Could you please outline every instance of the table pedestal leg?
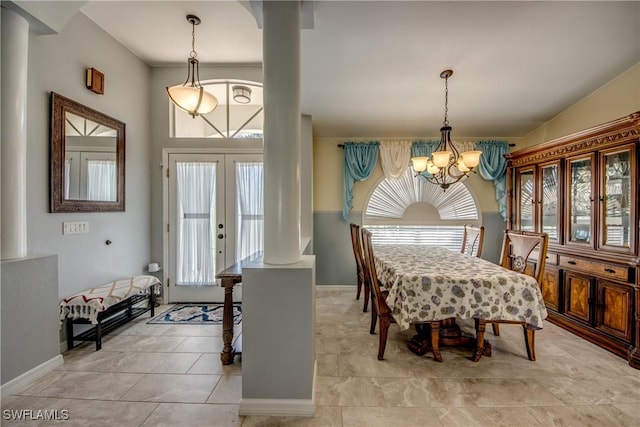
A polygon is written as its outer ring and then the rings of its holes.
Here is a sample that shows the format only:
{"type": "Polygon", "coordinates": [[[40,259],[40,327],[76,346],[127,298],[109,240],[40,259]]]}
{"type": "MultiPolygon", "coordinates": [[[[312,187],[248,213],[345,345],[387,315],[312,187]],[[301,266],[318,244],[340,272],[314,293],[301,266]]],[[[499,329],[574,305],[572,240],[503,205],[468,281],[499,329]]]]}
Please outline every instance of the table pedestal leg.
{"type": "Polygon", "coordinates": [[[457,323],[455,318],[449,318],[441,321],[440,328],[440,344],[447,346],[466,346],[475,343],[475,339],[471,337],[465,336],[462,335],[462,331],[457,323]]]}
{"type": "Polygon", "coordinates": [[[489,343],[484,340],[484,327],[481,332],[481,336],[476,337],[464,336],[455,318],[450,318],[440,321],[427,322],[426,324],[415,324],[417,335],[413,337],[409,343],[409,349],[416,354],[421,355],[426,354],[429,349],[433,352],[435,361],[443,362],[439,346],[454,346],[465,347],[473,349],[472,360],[478,361],[482,355],[491,357],[491,347],[489,343]]]}
{"type": "Polygon", "coordinates": [[[223,318],[223,349],[221,355],[221,360],[223,365],[233,364],[235,354],[232,346],[233,336],[233,294],[232,296],[233,289],[233,285],[225,284],[223,279],[224,295],[223,318]]]}

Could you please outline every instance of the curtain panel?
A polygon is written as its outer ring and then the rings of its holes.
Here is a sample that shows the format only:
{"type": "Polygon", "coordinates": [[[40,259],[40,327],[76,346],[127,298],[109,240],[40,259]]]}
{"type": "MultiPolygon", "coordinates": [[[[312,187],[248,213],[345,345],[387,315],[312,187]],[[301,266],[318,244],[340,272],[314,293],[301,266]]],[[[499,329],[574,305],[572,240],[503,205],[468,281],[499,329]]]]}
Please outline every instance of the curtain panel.
{"type": "Polygon", "coordinates": [[[385,141],[380,143],[380,156],[382,169],[386,178],[391,179],[398,179],[405,173],[411,157],[411,142],[407,141],[395,141],[389,142],[385,141]]]}
{"type": "Polygon", "coordinates": [[[216,201],[215,197],[216,181],[216,164],[203,162],[177,162],[176,166],[177,186],[176,203],[178,223],[178,235],[176,257],[176,285],[187,286],[212,285],[216,284],[214,264],[217,240],[215,236],[216,212],[216,201]]]}
{"type": "Polygon", "coordinates": [[[498,203],[500,215],[506,220],[506,176],[507,162],[504,155],[508,153],[508,143],[505,141],[477,141],[476,148],[482,152],[478,169],[482,177],[486,180],[493,181],[496,193],[496,199],[498,203]]]}
{"type": "Polygon", "coordinates": [[[262,162],[235,162],[236,184],[236,249],[235,260],[237,262],[254,253],[263,250],[264,244],[264,175],[262,162]]]}
{"type": "Polygon", "coordinates": [[[345,142],[344,147],[344,152],[345,156],[344,160],[343,201],[343,219],[349,223],[349,213],[353,206],[353,188],[355,180],[362,181],[366,180],[371,174],[377,162],[379,150],[379,141],[372,141],[367,143],[363,142],[345,142]]]}

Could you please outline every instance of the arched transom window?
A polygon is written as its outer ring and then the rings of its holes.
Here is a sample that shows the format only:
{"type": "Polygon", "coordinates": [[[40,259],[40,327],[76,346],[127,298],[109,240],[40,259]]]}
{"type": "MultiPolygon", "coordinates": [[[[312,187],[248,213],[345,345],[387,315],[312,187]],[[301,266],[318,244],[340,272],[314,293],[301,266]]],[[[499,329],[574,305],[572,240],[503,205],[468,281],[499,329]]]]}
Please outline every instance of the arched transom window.
{"type": "Polygon", "coordinates": [[[218,106],[210,113],[193,118],[185,112],[177,108],[172,102],[170,107],[171,123],[170,136],[176,138],[262,138],[264,118],[263,105],[263,90],[262,83],[242,80],[214,80],[202,83],[203,88],[217,98],[218,106]]]}
{"type": "Polygon", "coordinates": [[[423,179],[415,177],[410,166],[399,179],[383,178],[373,190],[365,206],[363,217],[363,225],[372,231],[374,243],[420,244],[444,246],[454,250],[460,250],[464,224],[481,224],[477,201],[464,182],[453,185],[444,192],[441,187],[432,184],[423,179]]]}

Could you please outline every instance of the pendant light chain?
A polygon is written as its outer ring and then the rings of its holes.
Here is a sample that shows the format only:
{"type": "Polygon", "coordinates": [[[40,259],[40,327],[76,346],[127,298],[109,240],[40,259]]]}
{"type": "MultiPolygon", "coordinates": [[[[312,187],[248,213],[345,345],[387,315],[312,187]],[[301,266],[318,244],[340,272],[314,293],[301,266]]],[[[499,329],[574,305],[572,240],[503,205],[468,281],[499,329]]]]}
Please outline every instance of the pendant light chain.
{"type": "Polygon", "coordinates": [[[191,21],[192,25],[192,49],[190,53],[190,57],[193,58],[197,58],[197,53],[195,50],[195,20],[193,20],[191,21]]]}
{"type": "Polygon", "coordinates": [[[443,121],[444,126],[448,126],[449,125],[448,118],[448,76],[446,76],[445,79],[445,110],[444,123],[443,121]]]}

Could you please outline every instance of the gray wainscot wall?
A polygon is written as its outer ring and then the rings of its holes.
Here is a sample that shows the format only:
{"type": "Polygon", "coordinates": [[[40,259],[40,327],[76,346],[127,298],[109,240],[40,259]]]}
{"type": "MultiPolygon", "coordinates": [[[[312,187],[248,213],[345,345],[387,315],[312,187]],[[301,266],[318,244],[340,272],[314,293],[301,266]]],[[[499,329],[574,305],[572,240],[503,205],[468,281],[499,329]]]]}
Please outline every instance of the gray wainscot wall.
{"type": "MultiPolygon", "coordinates": [[[[314,230],[314,252],[317,257],[317,285],[356,285],[356,268],[351,244],[349,224],[343,220],[341,212],[328,212],[314,212],[313,226],[314,230]]],[[[482,212],[482,222],[485,228],[485,233],[482,258],[495,263],[498,262],[506,223],[497,212],[482,212]]],[[[362,224],[362,211],[352,211],[350,215],[350,222],[362,224]]]]}
{"type": "Polygon", "coordinates": [[[314,387],[316,372],[314,337],[315,319],[315,255],[303,255],[298,263],[283,265],[271,265],[258,262],[243,268],[243,315],[242,336],[243,340],[242,369],[242,396],[239,407],[239,415],[306,416],[313,416],[315,412],[314,403],[314,387]]]}
{"type": "Polygon", "coordinates": [[[0,311],[1,323],[1,379],[3,396],[19,390],[32,381],[63,363],[59,350],[58,289],[58,261],[56,255],[33,256],[24,258],[2,261],[0,274],[1,286],[1,307],[0,311]]]}

